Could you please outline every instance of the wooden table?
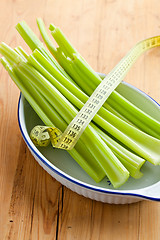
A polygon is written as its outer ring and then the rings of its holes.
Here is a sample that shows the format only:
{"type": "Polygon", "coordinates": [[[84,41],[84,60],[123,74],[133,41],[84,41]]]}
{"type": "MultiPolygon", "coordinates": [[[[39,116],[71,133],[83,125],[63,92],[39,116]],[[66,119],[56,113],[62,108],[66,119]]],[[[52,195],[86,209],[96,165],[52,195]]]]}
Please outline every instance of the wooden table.
{"type": "MultiPolygon", "coordinates": [[[[0,130],[0,239],[21,240],[37,239],[44,240],[50,240],[54,239],[63,240],[145,240],[160,240],[160,203],[156,202],[142,201],[134,204],[126,205],[112,205],[94,201],[80,196],[64,187],[43,170],[32,157],[23,140],[17,122],[17,103],[19,95],[19,89],[14,85],[5,71],[0,65],[0,121],[1,125],[0,130]]],[[[160,1],[156,0],[132,0],[128,1],[124,0],[41,0],[42,1],[34,0],[0,0],[0,41],[4,41],[13,47],[20,45],[29,50],[14,28],[17,22],[24,19],[39,36],[39,34],[36,24],[36,17],[42,17],[47,25],[52,22],[63,30],[70,40],[96,71],[107,73],[111,70],[133,45],[143,39],[160,34],[160,1]]],[[[160,103],[160,53],[159,49],[155,49],[148,52],[138,60],[127,76],[125,80],[149,94],[160,103]]]]}

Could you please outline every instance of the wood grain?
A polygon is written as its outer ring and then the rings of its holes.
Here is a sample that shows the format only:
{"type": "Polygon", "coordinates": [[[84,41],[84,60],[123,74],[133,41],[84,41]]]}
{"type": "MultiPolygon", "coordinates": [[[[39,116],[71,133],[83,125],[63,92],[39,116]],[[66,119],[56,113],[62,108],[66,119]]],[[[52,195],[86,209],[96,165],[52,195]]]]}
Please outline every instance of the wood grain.
{"type": "MultiPolygon", "coordinates": [[[[36,162],[31,155],[22,139],[18,126],[17,119],[17,103],[19,95],[19,91],[9,78],[4,69],[0,65],[0,183],[0,239],[21,240],[34,240],[38,239],[42,240],[80,240],[84,239],[95,240],[160,240],[160,203],[145,201],[129,205],[113,205],[100,203],[80,196],[66,188],[48,175],[36,162]]],[[[40,1],[36,0],[1,0],[0,17],[0,41],[4,41],[13,47],[20,45],[29,50],[14,28],[17,22],[24,19],[32,27],[36,34],[39,34],[36,24],[36,17],[42,17],[47,25],[52,22],[61,27],[70,40],[96,71],[107,73],[112,69],[131,47],[139,41],[148,37],[160,34],[160,14],[159,16],[160,2],[157,0],[132,0],[128,1],[120,0],[44,0],[40,1]]],[[[158,48],[150,51],[140,58],[128,74],[125,80],[149,94],[160,103],[160,80],[159,82],[160,70],[159,66],[160,58],[160,52],[158,48]]]]}

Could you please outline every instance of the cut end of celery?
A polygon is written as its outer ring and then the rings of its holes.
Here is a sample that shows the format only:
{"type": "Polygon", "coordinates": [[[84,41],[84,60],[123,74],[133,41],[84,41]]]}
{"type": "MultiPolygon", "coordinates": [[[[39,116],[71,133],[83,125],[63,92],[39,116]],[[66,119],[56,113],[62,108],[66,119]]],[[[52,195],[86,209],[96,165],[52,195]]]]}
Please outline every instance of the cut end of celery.
{"type": "Polygon", "coordinates": [[[43,22],[42,18],[37,18],[36,20],[37,24],[42,23],[43,23],[43,22]]]}
{"type": "Polygon", "coordinates": [[[124,177],[120,179],[116,179],[118,180],[113,182],[115,183],[112,182],[114,188],[119,188],[120,187],[127,182],[127,181],[130,176],[129,172],[127,171],[126,171],[123,176],[124,177]]]}
{"type": "Polygon", "coordinates": [[[57,27],[52,24],[50,24],[49,29],[50,31],[54,31],[56,28],[57,27]]]}
{"type": "Polygon", "coordinates": [[[143,173],[139,171],[136,171],[133,175],[132,173],[132,177],[134,177],[136,179],[140,179],[143,175],[143,173]]]}
{"type": "Polygon", "coordinates": [[[25,21],[22,21],[20,22],[15,26],[16,30],[17,30],[28,45],[31,49],[32,50],[33,50],[39,46],[43,46],[42,42],[39,39],[33,32],[30,28],[25,21]]]}
{"type": "Polygon", "coordinates": [[[140,171],[142,166],[143,166],[146,161],[144,159],[141,161],[141,165],[140,163],[139,166],[134,173],[133,171],[132,173],[132,177],[136,179],[138,179],[142,177],[143,175],[144,174],[140,171]]]}

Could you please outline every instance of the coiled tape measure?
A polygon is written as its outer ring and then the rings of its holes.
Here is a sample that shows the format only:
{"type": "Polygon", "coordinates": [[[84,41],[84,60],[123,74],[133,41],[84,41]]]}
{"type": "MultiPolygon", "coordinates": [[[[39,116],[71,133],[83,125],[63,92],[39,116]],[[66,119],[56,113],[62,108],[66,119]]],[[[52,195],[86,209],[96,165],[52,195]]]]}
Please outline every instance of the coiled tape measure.
{"type": "Polygon", "coordinates": [[[95,115],[102,106],[112,92],[119,84],[124,78],[127,73],[131,67],[141,54],[150,49],[155,47],[160,46],[160,36],[156,36],[142,41],[135,45],[129,52],[113,69],[103,80],[98,86],[76,116],[71,122],[63,133],[57,128],[44,126],[37,126],[32,129],[30,136],[33,142],[37,146],[47,146],[51,142],[53,147],[67,150],[71,150],[75,145],[80,137],[87,126],[91,121],[95,115]]]}

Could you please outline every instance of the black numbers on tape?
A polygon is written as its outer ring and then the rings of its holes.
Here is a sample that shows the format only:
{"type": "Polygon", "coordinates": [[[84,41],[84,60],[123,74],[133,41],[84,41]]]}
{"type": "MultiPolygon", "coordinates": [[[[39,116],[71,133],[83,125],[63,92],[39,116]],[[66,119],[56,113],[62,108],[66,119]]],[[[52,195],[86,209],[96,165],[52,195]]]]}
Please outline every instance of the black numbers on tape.
{"type": "Polygon", "coordinates": [[[101,94],[97,93],[96,96],[96,98],[100,99],[100,101],[103,97],[101,94]]]}
{"type": "Polygon", "coordinates": [[[80,126],[76,124],[72,124],[74,125],[72,126],[75,130],[79,131],[80,130],[80,126]]]}
{"type": "Polygon", "coordinates": [[[73,140],[67,137],[65,137],[63,141],[67,144],[70,144],[72,141],[73,140]]]}
{"type": "Polygon", "coordinates": [[[85,114],[83,113],[79,116],[86,120],[87,118],[88,120],[88,116],[85,114]]]}
{"type": "Polygon", "coordinates": [[[81,119],[77,119],[77,123],[78,123],[82,125],[86,122],[85,121],[81,119]]]}
{"type": "Polygon", "coordinates": [[[104,95],[108,92],[103,89],[99,89],[101,90],[99,92],[104,95]]]}
{"type": "Polygon", "coordinates": [[[94,109],[96,106],[94,104],[90,103],[88,105],[89,108],[94,109]]]}
{"type": "Polygon", "coordinates": [[[76,137],[76,132],[75,132],[71,130],[69,130],[68,135],[74,138],[76,137]]]}
{"type": "Polygon", "coordinates": [[[86,113],[91,114],[92,112],[93,111],[86,108],[85,111],[86,113]]]}
{"type": "Polygon", "coordinates": [[[104,85],[104,89],[108,91],[110,88],[110,86],[106,85],[104,85]]]}
{"type": "Polygon", "coordinates": [[[60,146],[60,148],[68,150],[66,149],[68,149],[68,145],[66,145],[62,143],[60,146]]]}
{"type": "Polygon", "coordinates": [[[99,100],[98,100],[94,98],[93,98],[92,102],[98,105],[99,104],[99,100]]]}

